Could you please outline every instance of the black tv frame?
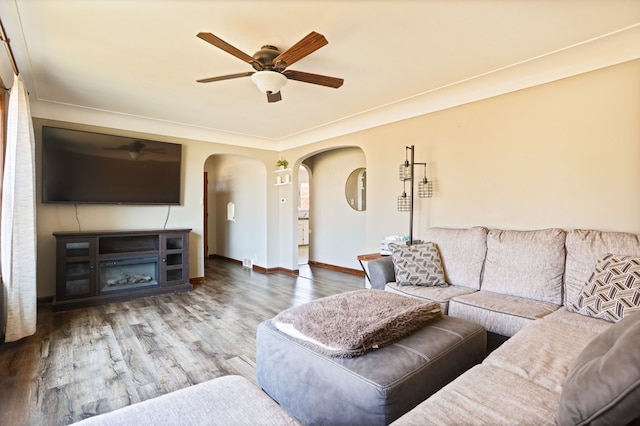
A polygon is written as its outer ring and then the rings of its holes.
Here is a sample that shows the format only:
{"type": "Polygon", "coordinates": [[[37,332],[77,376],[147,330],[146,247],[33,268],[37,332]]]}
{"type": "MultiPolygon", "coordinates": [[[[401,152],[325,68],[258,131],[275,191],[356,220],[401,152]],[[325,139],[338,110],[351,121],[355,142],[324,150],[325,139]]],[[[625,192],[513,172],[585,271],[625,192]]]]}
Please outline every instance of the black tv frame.
{"type": "Polygon", "coordinates": [[[165,142],[56,127],[42,126],[42,149],[41,176],[42,202],[49,204],[104,204],[127,205],[180,205],[182,194],[182,144],[165,142]]]}

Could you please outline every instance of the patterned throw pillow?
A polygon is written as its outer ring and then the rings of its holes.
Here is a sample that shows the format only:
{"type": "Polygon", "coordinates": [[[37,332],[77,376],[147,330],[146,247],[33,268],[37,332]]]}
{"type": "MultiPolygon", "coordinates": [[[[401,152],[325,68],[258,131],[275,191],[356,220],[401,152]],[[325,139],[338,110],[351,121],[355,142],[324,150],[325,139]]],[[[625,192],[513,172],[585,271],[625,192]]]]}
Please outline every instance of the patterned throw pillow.
{"type": "Polygon", "coordinates": [[[409,245],[388,244],[390,249],[395,272],[396,284],[402,286],[410,285],[429,286],[438,286],[442,287],[447,286],[444,277],[444,272],[437,246],[433,243],[409,245]]]}
{"type": "Polygon", "coordinates": [[[568,307],[570,311],[593,317],[604,319],[611,322],[617,322],[630,313],[636,311],[640,311],[640,257],[630,256],[619,256],[611,254],[607,254],[598,261],[594,270],[575,302],[568,307]]]}

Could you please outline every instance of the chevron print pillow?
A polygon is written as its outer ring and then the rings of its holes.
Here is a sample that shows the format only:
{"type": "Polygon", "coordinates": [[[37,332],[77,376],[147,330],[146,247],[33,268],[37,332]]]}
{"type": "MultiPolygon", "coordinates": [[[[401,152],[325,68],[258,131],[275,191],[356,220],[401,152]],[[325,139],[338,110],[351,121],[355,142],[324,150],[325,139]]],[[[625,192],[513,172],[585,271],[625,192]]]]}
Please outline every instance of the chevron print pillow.
{"type": "Polygon", "coordinates": [[[633,311],[640,311],[640,257],[630,256],[622,256],[607,254],[598,261],[594,270],[575,302],[568,307],[570,311],[593,317],[604,319],[615,323],[633,311]]]}
{"type": "Polygon", "coordinates": [[[396,284],[403,286],[409,285],[430,286],[438,286],[442,287],[447,286],[444,277],[444,272],[438,250],[436,244],[432,243],[409,245],[388,244],[390,249],[395,272],[396,284]]]}

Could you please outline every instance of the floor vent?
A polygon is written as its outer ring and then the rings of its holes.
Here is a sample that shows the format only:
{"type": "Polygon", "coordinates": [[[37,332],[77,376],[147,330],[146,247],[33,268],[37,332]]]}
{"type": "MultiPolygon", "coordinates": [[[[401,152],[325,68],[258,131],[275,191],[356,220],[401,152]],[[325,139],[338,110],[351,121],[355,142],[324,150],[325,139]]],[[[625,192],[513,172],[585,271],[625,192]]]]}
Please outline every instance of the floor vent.
{"type": "Polygon", "coordinates": [[[242,264],[243,267],[252,269],[253,267],[253,260],[249,258],[244,258],[242,264]]]}

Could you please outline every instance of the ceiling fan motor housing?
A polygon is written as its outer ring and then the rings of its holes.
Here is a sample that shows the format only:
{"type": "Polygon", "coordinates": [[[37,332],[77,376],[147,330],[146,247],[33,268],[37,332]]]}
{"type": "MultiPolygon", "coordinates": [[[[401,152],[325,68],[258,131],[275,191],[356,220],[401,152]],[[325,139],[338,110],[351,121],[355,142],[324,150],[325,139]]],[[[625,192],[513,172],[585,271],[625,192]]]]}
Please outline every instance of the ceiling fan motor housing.
{"type": "Polygon", "coordinates": [[[276,46],[269,45],[263,45],[261,49],[254,53],[253,57],[258,63],[253,64],[254,68],[258,71],[270,70],[274,70],[273,59],[277,57],[281,53],[276,46]]]}

